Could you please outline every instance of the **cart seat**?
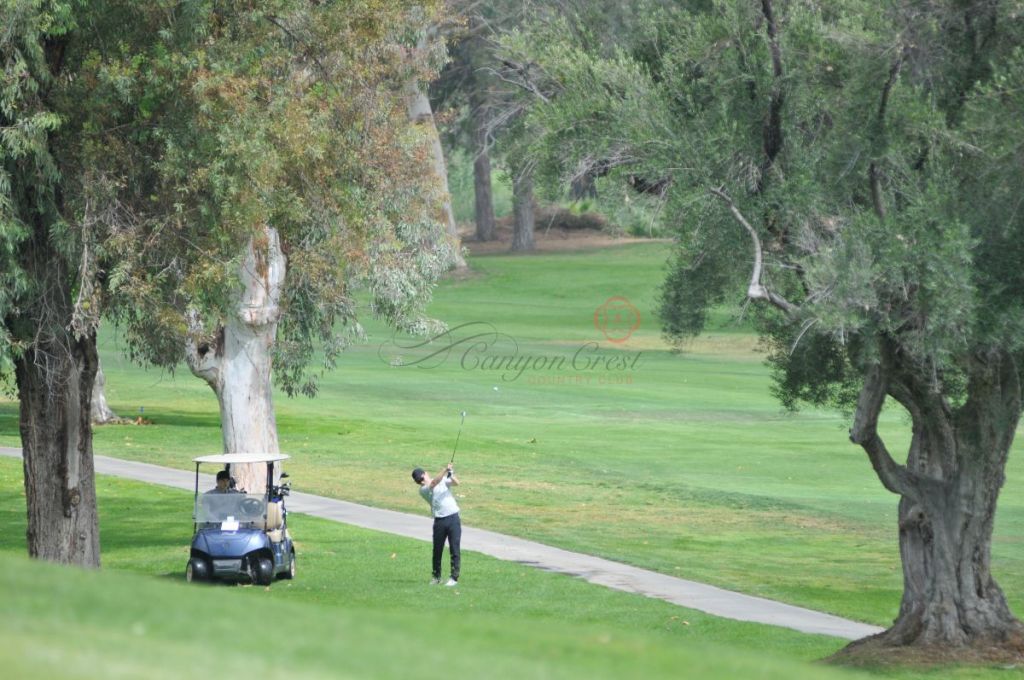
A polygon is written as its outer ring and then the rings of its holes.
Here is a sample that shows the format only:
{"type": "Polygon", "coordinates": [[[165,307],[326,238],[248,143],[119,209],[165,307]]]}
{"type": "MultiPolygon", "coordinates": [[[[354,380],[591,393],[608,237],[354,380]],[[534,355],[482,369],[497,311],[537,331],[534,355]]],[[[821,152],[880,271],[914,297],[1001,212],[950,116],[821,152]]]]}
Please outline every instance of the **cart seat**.
{"type": "Polygon", "coordinates": [[[284,521],[283,502],[281,501],[267,503],[267,517],[265,525],[263,528],[269,532],[282,529],[284,525],[284,521]]]}
{"type": "Polygon", "coordinates": [[[268,537],[272,543],[279,543],[286,539],[290,539],[290,534],[287,529],[278,529],[276,530],[268,531],[267,534],[268,537]]]}

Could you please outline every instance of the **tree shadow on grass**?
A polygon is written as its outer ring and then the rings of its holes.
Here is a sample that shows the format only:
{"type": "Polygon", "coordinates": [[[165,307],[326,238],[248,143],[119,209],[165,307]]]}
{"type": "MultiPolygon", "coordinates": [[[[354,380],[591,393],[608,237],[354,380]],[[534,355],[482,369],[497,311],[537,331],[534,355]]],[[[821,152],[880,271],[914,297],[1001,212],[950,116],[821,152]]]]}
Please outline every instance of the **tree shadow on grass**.
{"type": "MultiPolygon", "coordinates": [[[[169,427],[181,427],[220,430],[220,415],[216,410],[207,412],[180,410],[152,409],[140,414],[129,409],[122,409],[115,405],[113,410],[128,421],[132,421],[139,416],[143,417],[147,423],[169,427]]],[[[12,402],[0,403],[0,436],[20,437],[19,420],[19,404],[12,402]]],[[[95,426],[103,428],[134,427],[136,425],[127,423],[121,424],[114,424],[95,426]]]]}
{"type": "Polygon", "coordinates": [[[102,541],[109,549],[188,545],[192,535],[193,525],[193,494],[160,487],[152,487],[122,480],[100,479],[97,484],[102,541]]]}
{"type": "Polygon", "coordinates": [[[20,436],[19,421],[19,404],[15,402],[0,403],[0,436],[20,436]]]}
{"type": "MultiPolygon", "coordinates": [[[[158,519],[135,519],[123,516],[119,510],[117,516],[112,517],[101,509],[101,530],[100,535],[102,556],[111,555],[125,551],[163,552],[175,548],[187,548],[192,537],[191,508],[190,502],[181,514],[181,518],[168,516],[165,509],[158,519]]],[[[23,505],[19,511],[11,508],[0,508],[0,552],[23,552],[26,548],[26,518],[23,505]]]]}
{"type": "Polygon", "coordinates": [[[0,508],[0,552],[26,551],[26,536],[27,520],[23,506],[19,512],[9,508],[0,508]]]}
{"type": "MultiPolygon", "coordinates": [[[[114,410],[122,417],[131,420],[140,415],[151,424],[172,427],[214,428],[220,430],[220,414],[216,411],[209,412],[162,409],[155,408],[140,414],[119,410],[115,405],[114,410]]],[[[116,424],[101,426],[104,427],[120,427],[116,424]]],[[[17,426],[17,415],[15,411],[15,430],[17,426]]],[[[0,418],[2,418],[2,411],[0,411],[0,418]]]]}
{"type": "Polygon", "coordinates": [[[173,523],[173,518],[165,518],[170,521],[157,523],[143,520],[134,521],[130,519],[122,518],[115,520],[104,518],[101,533],[102,548],[106,551],[117,551],[123,549],[155,549],[188,546],[191,539],[191,519],[187,513],[185,519],[180,525],[173,523]]]}

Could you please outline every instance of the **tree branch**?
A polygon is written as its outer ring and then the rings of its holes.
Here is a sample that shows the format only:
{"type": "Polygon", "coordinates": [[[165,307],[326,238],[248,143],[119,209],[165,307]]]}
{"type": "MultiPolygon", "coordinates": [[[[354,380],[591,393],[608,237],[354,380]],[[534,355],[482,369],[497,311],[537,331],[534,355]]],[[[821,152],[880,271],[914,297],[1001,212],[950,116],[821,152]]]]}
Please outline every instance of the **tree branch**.
{"type": "Polygon", "coordinates": [[[310,57],[316,65],[328,86],[336,89],[329,72],[319,57],[313,50],[312,44],[295,33],[280,19],[276,16],[272,15],[266,15],[267,20],[279,29],[295,42],[306,48],[306,55],[310,57]]]}
{"type": "Polygon", "coordinates": [[[909,387],[897,377],[889,379],[888,389],[888,393],[907,410],[910,415],[912,420],[916,422],[921,420],[924,416],[923,408],[909,387]]]}
{"type": "Polygon", "coordinates": [[[884,220],[886,216],[886,212],[881,193],[880,176],[876,163],[872,161],[869,166],[869,172],[868,172],[873,205],[876,214],[880,220],[884,220]]]}
{"type": "Polygon", "coordinates": [[[193,375],[206,381],[216,393],[220,367],[220,346],[223,342],[223,331],[222,327],[211,339],[205,332],[202,321],[196,308],[189,308],[186,313],[186,317],[188,325],[188,333],[186,337],[185,359],[193,375]]]}
{"type": "Polygon", "coordinates": [[[781,50],[778,43],[778,37],[777,26],[774,15],[772,0],[762,0],[762,12],[766,20],[766,28],[769,39],[772,58],[773,70],[773,74],[776,78],[780,78],[783,74],[781,54],[781,50]]]}
{"type": "Polygon", "coordinates": [[[881,364],[875,364],[869,369],[857,403],[853,426],[850,431],[850,440],[864,448],[877,475],[885,488],[894,493],[917,500],[919,495],[918,480],[906,467],[895,462],[877,431],[877,422],[888,391],[887,377],[881,364]]]}
{"type": "Polygon", "coordinates": [[[1020,369],[1012,353],[1003,351],[1001,358],[1001,385],[1003,393],[1003,400],[1008,411],[1019,415],[1022,409],[1022,388],[1020,376],[1020,369]]]}
{"type": "Polygon", "coordinates": [[[502,71],[489,67],[480,68],[483,71],[489,73],[501,81],[532,94],[546,104],[550,103],[550,97],[544,93],[531,76],[530,68],[536,64],[521,64],[503,57],[500,61],[507,71],[515,74],[519,78],[508,77],[502,71]]]}
{"type": "MultiPolygon", "coordinates": [[[[901,47],[899,55],[892,66],[882,92],[877,115],[877,120],[879,135],[884,129],[886,112],[890,96],[908,53],[909,48],[905,45],[901,47]]],[[[872,198],[875,211],[880,220],[885,220],[886,210],[882,199],[881,180],[881,174],[875,161],[871,161],[868,172],[872,198]]]]}
{"type": "Polygon", "coordinates": [[[755,258],[754,265],[747,293],[749,299],[765,299],[788,315],[793,315],[798,311],[798,307],[794,305],[781,296],[771,291],[761,283],[763,267],[763,252],[760,240],[756,231],[737,208],[735,204],[722,188],[711,188],[710,192],[721,199],[727,206],[735,219],[745,228],[753,241],[755,258]]]}
{"type": "Polygon", "coordinates": [[[892,66],[887,80],[883,88],[882,96],[880,102],[877,116],[880,123],[884,122],[888,103],[891,92],[900,73],[905,60],[908,55],[908,47],[902,46],[899,54],[892,66]]]}
{"type": "Polygon", "coordinates": [[[783,137],[781,113],[784,101],[784,94],[782,86],[784,73],[781,48],[779,43],[778,28],[774,15],[772,0],[762,0],[762,12],[766,22],[766,28],[772,60],[772,70],[773,78],[769,101],[769,109],[763,132],[763,141],[766,158],[761,168],[762,179],[758,180],[759,190],[763,190],[763,177],[774,164],[775,159],[782,150],[783,142],[783,137]]]}

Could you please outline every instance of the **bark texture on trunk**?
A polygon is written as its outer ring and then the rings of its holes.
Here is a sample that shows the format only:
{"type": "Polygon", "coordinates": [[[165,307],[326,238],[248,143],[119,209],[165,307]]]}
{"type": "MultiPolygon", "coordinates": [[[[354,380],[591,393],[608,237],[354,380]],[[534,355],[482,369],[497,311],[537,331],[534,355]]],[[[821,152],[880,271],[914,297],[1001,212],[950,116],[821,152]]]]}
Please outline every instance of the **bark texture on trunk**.
{"type": "Polygon", "coordinates": [[[56,562],[97,568],[100,563],[99,527],[95,491],[90,406],[93,382],[97,366],[96,341],[94,334],[81,338],[59,337],[39,342],[16,361],[16,377],[20,403],[20,429],[24,458],[24,477],[28,521],[27,541],[29,556],[56,562]]]}
{"type": "Polygon", "coordinates": [[[479,147],[474,163],[475,220],[477,241],[490,241],[495,239],[495,217],[493,205],[493,200],[490,159],[488,151],[479,147]]]}
{"type": "Polygon", "coordinates": [[[573,180],[570,185],[570,198],[575,201],[587,199],[596,199],[598,196],[594,175],[587,173],[573,180]]]}
{"type": "MultiPolygon", "coordinates": [[[[210,337],[203,337],[201,330],[195,327],[186,352],[188,363],[193,374],[205,380],[216,394],[219,402],[224,453],[279,453],[279,445],[272,399],[271,365],[277,325],[280,315],[280,299],[286,271],[286,262],[276,230],[267,227],[263,233],[250,240],[240,271],[241,284],[236,312],[210,337]]],[[[252,493],[260,493],[265,489],[266,469],[263,464],[236,467],[232,472],[239,488],[252,493]]]]}
{"type": "MultiPolygon", "coordinates": [[[[19,400],[19,427],[22,446],[27,517],[26,546],[31,557],[88,567],[100,566],[99,528],[95,489],[90,404],[97,363],[95,331],[83,309],[75,306],[75,290],[84,297],[93,284],[89,268],[81,269],[77,257],[88,263],[85,253],[70,254],[67,241],[79,236],[58,227],[64,207],[59,181],[47,177],[33,142],[20,154],[5,153],[3,173],[12,202],[4,210],[14,209],[15,222],[23,221],[29,232],[24,240],[15,239],[19,264],[29,291],[9,291],[14,303],[4,321],[7,330],[26,347],[13,363],[19,400]]],[[[16,129],[36,111],[56,111],[47,100],[48,86],[36,102],[30,102],[24,112],[0,114],[0,129],[16,129]]],[[[67,35],[48,39],[42,45],[50,78],[59,79],[67,35]]],[[[39,77],[28,72],[20,74],[28,84],[39,77]]],[[[7,68],[17,60],[5,53],[3,61],[7,68]]],[[[21,65],[19,69],[33,70],[37,67],[21,65]]],[[[50,161],[60,165],[59,156],[50,161]]]]}
{"type": "Polygon", "coordinates": [[[110,407],[105,396],[105,376],[103,372],[101,364],[97,361],[97,370],[92,392],[91,407],[91,422],[94,424],[105,424],[119,422],[120,418],[110,407]]]}
{"type": "MultiPolygon", "coordinates": [[[[447,169],[442,146],[428,95],[416,79],[408,84],[408,116],[413,123],[424,126],[431,144],[432,171],[441,187],[443,196],[440,219],[446,226],[447,232],[454,246],[455,269],[465,269],[467,265],[461,253],[461,246],[451,202],[447,169]]],[[[424,32],[418,42],[417,48],[426,51],[430,32],[424,32]]]]}
{"type": "Polygon", "coordinates": [[[526,252],[534,250],[535,215],[532,172],[527,171],[517,173],[513,181],[514,230],[511,251],[516,252],[526,252]]]}
{"type": "Polygon", "coordinates": [[[970,360],[967,401],[956,408],[933,389],[932,381],[902,364],[898,353],[888,349],[886,359],[870,373],[863,389],[851,438],[864,447],[885,486],[899,495],[899,540],[905,586],[898,617],[891,628],[866,642],[892,647],[917,646],[936,649],[1001,647],[1012,656],[1024,652],[1019,647],[1024,627],[1010,612],[1005,596],[991,574],[991,543],[996,504],[1005,479],[1005,466],[1021,412],[1021,387],[1018,367],[1012,355],[1002,350],[979,351],[970,360]],[[893,461],[876,431],[877,415],[887,394],[906,407],[912,418],[912,439],[906,466],[893,461]]]}
{"type": "MultiPolygon", "coordinates": [[[[494,241],[496,228],[493,199],[490,156],[489,156],[487,132],[488,125],[487,100],[482,84],[477,76],[473,60],[470,57],[467,80],[470,92],[469,99],[471,124],[473,129],[475,150],[474,167],[474,182],[476,241],[494,241]]],[[[478,39],[473,39],[472,54],[483,48],[477,45],[478,39]]]]}

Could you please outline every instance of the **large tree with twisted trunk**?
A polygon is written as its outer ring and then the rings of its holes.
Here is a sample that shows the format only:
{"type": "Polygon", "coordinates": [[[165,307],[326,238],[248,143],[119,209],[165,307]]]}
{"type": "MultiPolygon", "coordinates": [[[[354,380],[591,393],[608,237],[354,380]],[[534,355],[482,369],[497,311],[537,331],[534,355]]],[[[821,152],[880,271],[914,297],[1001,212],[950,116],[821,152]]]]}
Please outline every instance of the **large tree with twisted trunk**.
{"type": "Polygon", "coordinates": [[[899,497],[898,534],[905,586],[898,617],[885,633],[849,646],[845,654],[897,653],[912,646],[943,657],[1024,659],[1024,631],[991,573],[991,543],[996,506],[1021,412],[1024,359],[1024,212],[1019,209],[1024,173],[1024,7],[1019,1],[973,0],[821,3],[810,0],[762,0],[748,3],[694,2],[691,10],[663,10],[633,36],[633,45],[657,45],[658,49],[581,50],[554,39],[567,28],[556,18],[540,23],[528,37],[510,36],[506,49],[531,63],[547,101],[535,101],[524,123],[544,177],[570,176],[587,157],[572,150],[583,147],[617,173],[672,179],[665,196],[665,217],[677,226],[679,242],[661,298],[666,334],[680,341],[701,331],[710,307],[745,289],[757,324],[770,344],[776,394],[791,408],[802,402],[848,407],[854,416],[849,438],[862,448],[882,485],[899,497]],[[879,435],[878,420],[884,407],[906,412],[912,435],[909,451],[896,456],[879,435]]]}

